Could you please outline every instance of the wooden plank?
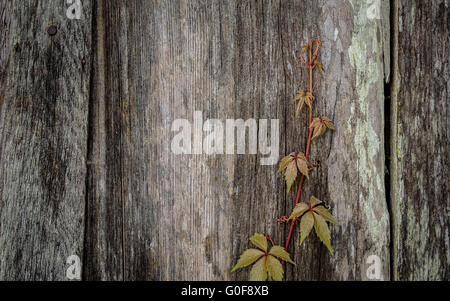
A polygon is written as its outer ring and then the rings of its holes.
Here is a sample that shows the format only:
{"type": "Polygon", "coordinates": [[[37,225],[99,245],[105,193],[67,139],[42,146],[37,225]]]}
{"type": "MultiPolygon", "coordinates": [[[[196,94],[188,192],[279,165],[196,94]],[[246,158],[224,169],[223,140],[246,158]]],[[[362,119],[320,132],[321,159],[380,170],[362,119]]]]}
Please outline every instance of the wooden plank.
{"type": "Polygon", "coordinates": [[[392,146],[391,151],[392,189],[394,279],[407,280],[450,280],[449,215],[448,153],[449,125],[448,121],[449,109],[449,63],[448,48],[450,44],[449,27],[449,1],[413,1],[397,0],[395,10],[398,15],[396,27],[395,48],[396,58],[395,62],[396,74],[392,95],[392,146]]]}
{"type": "MultiPolygon", "coordinates": [[[[389,30],[387,3],[383,1],[379,19],[371,19],[367,12],[371,4],[361,1],[328,1],[321,3],[305,1],[291,3],[282,1],[280,16],[284,68],[286,73],[286,96],[282,101],[285,105],[285,113],[280,117],[286,126],[285,154],[294,151],[303,151],[306,147],[306,116],[302,116],[301,122],[294,118],[291,100],[297,88],[301,88],[308,84],[307,74],[300,74],[295,68],[293,52],[310,39],[316,37],[324,42],[319,59],[326,68],[325,77],[317,76],[318,84],[314,114],[326,116],[334,121],[338,131],[312,144],[311,155],[322,163],[319,171],[314,171],[311,180],[307,181],[301,196],[301,200],[308,200],[311,195],[327,201],[341,226],[332,226],[332,242],[335,255],[331,257],[325,247],[315,238],[310,238],[302,246],[298,246],[298,237],[294,237],[297,243],[292,244],[289,251],[295,255],[296,267],[287,267],[288,279],[299,280],[330,280],[367,279],[367,260],[370,255],[377,255],[381,261],[381,279],[389,279],[389,216],[385,199],[384,176],[384,119],[383,112],[384,102],[383,81],[388,75],[386,45],[386,34],[389,30]]],[[[286,198],[286,215],[291,211],[295,198],[294,193],[286,198]]],[[[271,188],[280,192],[280,186],[271,188]]]]}
{"type": "Polygon", "coordinates": [[[6,70],[9,59],[9,55],[11,50],[10,44],[11,26],[12,6],[13,6],[11,1],[0,3],[0,21],[3,25],[2,30],[2,34],[0,37],[0,88],[1,86],[0,95],[0,111],[1,113],[2,99],[4,98],[6,83],[7,74],[6,70]]]}
{"type": "MultiPolygon", "coordinates": [[[[226,77],[231,78],[229,63],[220,63],[224,50],[210,40],[217,41],[227,35],[220,36],[221,23],[213,20],[219,17],[219,4],[228,16],[229,5],[217,2],[212,4],[205,2],[139,2],[127,3],[118,1],[113,3],[102,2],[104,23],[106,27],[104,53],[105,69],[104,91],[106,96],[104,120],[108,152],[116,154],[105,158],[105,166],[120,169],[115,173],[107,175],[115,187],[106,186],[106,193],[112,196],[97,202],[111,208],[109,218],[116,221],[107,222],[102,230],[116,231],[123,219],[123,234],[120,239],[123,249],[117,244],[107,252],[117,252],[123,259],[123,278],[127,280],[146,279],[226,279],[233,259],[229,256],[231,245],[227,232],[230,228],[227,213],[228,189],[223,188],[233,177],[227,173],[232,170],[231,158],[223,161],[206,155],[176,156],[170,151],[171,123],[175,118],[192,118],[194,110],[202,110],[205,118],[214,117],[225,119],[229,103],[225,98],[233,91],[226,77]],[[111,195],[116,186],[119,195],[111,195]],[[210,28],[204,25],[215,24],[210,28]]],[[[121,267],[113,266],[108,258],[104,258],[91,268],[93,274],[102,276],[100,263],[109,270],[105,273],[119,272],[121,267]]],[[[97,242],[88,249],[98,250],[102,242],[97,242]]],[[[100,140],[93,143],[104,143],[100,140]]]]}
{"type": "Polygon", "coordinates": [[[66,280],[66,259],[72,255],[82,256],[83,250],[87,129],[90,73],[91,27],[90,2],[83,1],[83,20],[69,20],[60,1],[3,1],[0,10],[5,18],[10,18],[5,29],[9,36],[8,45],[2,43],[1,62],[5,80],[2,85],[0,125],[0,280],[66,280]],[[10,17],[5,16],[6,11],[10,13],[10,17]]]}
{"type": "Polygon", "coordinates": [[[332,229],[335,257],[331,258],[317,239],[311,238],[301,247],[293,243],[291,249],[299,266],[288,268],[287,279],[366,279],[365,261],[370,254],[381,258],[383,279],[389,279],[389,224],[384,185],[384,155],[383,82],[385,78],[387,16],[384,9],[382,21],[367,18],[368,3],[358,1],[328,1],[319,4],[315,1],[134,1],[99,1],[104,25],[98,48],[101,56],[96,76],[104,83],[94,89],[93,123],[96,127],[91,158],[101,160],[93,165],[95,176],[89,177],[88,237],[98,235],[87,247],[87,261],[94,254],[85,277],[115,279],[133,279],[208,280],[246,279],[248,271],[230,274],[230,269],[242,251],[248,247],[248,238],[255,232],[269,232],[279,244],[284,242],[288,228],[277,224],[275,219],[292,211],[293,196],[285,196],[283,180],[275,175],[276,166],[260,166],[261,155],[176,155],[171,151],[172,123],[177,118],[193,119],[194,111],[202,111],[204,119],[280,119],[280,154],[306,148],[305,119],[295,119],[290,100],[298,87],[305,85],[307,78],[295,69],[295,50],[315,36],[325,41],[321,59],[327,70],[317,89],[318,111],[334,120],[339,130],[332,136],[327,134],[320,147],[314,144],[312,152],[323,164],[303,193],[302,199],[312,194],[329,201],[341,225],[332,229]]]}
{"type": "Polygon", "coordinates": [[[123,24],[118,20],[107,19],[103,16],[108,12],[113,16],[120,11],[119,1],[96,1],[93,7],[93,46],[95,50],[93,54],[93,71],[92,100],[90,110],[90,133],[88,157],[87,199],[85,248],[84,263],[84,280],[123,280],[123,209],[121,193],[122,188],[121,131],[121,118],[120,103],[121,81],[126,74],[122,69],[125,65],[117,60],[117,45],[124,46],[118,32],[123,24]],[[119,22],[115,27],[109,22],[119,22]]]}

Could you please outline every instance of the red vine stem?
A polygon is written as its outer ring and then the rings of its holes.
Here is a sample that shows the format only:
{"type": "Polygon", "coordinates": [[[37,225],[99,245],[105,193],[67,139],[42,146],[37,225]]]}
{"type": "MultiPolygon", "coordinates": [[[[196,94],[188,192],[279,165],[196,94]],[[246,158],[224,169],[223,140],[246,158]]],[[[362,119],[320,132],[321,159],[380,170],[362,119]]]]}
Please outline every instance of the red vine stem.
{"type": "MultiPolygon", "coordinates": [[[[307,67],[309,68],[309,91],[313,96],[313,70],[315,67],[315,61],[318,55],[320,46],[320,42],[318,40],[314,40],[308,45],[309,53],[309,63],[307,67]],[[312,53],[313,43],[317,44],[313,55],[312,53]]],[[[313,129],[310,126],[312,122],[312,105],[314,101],[314,96],[311,101],[311,105],[309,108],[309,121],[308,125],[309,131],[306,150],[305,157],[308,158],[310,148],[312,132],[313,129]]],[[[293,218],[288,235],[285,246],[285,250],[287,250],[289,245],[295,223],[298,218],[293,218]]],[[[301,193],[302,185],[304,180],[304,176],[302,173],[297,194],[295,205],[299,203],[301,193]]]]}

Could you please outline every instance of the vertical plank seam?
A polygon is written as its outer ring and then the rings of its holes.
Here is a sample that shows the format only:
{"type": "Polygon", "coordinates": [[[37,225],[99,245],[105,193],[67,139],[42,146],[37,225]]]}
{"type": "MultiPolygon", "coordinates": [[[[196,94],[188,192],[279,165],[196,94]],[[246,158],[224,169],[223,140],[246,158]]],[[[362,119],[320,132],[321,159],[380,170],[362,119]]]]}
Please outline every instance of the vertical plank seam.
{"type": "MultiPolygon", "coordinates": [[[[392,81],[389,77],[389,74],[384,73],[384,79],[385,77],[384,86],[384,140],[385,170],[384,174],[385,194],[389,223],[389,246],[388,244],[389,252],[389,279],[392,279],[393,271],[393,258],[392,253],[393,247],[392,230],[393,232],[392,214],[391,183],[393,180],[390,173],[391,169],[390,163],[390,159],[392,155],[390,144],[391,138],[391,89],[392,81]]],[[[389,57],[392,51],[393,31],[393,26],[390,26],[389,31],[389,53],[387,54],[389,57]]],[[[393,2],[389,0],[389,15],[388,15],[391,25],[393,20],[393,2]]],[[[386,48],[384,47],[383,55],[386,56],[386,48]]],[[[390,69],[392,62],[390,59],[389,67],[390,69]]]]}
{"type": "Polygon", "coordinates": [[[88,237],[89,213],[90,180],[92,173],[92,166],[87,162],[91,161],[93,153],[93,130],[95,126],[93,120],[94,92],[94,67],[97,50],[97,37],[96,33],[97,25],[97,2],[93,0],[91,10],[91,51],[89,81],[88,113],[87,120],[88,120],[87,129],[87,141],[86,156],[85,195],[84,226],[82,259],[81,274],[81,280],[86,280],[87,276],[86,264],[87,260],[87,253],[88,245],[86,244],[88,237]]]}
{"type": "Polygon", "coordinates": [[[394,203],[398,201],[398,188],[395,181],[398,177],[397,160],[397,113],[398,115],[397,107],[399,83],[398,64],[398,38],[399,30],[398,25],[399,0],[392,0],[390,8],[391,22],[391,45],[390,49],[391,57],[391,70],[390,93],[390,116],[386,116],[389,118],[390,132],[390,149],[389,168],[390,188],[389,203],[388,203],[390,223],[390,254],[391,280],[399,280],[398,272],[397,253],[397,232],[396,228],[397,222],[396,215],[397,217],[396,207],[394,203]]]}
{"type": "MultiPolygon", "coordinates": [[[[127,105],[124,109],[122,96],[124,89],[127,89],[127,86],[124,87],[121,77],[119,75],[118,84],[119,110],[120,140],[119,146],[120,173],[119,177],[120,181],[120,192],[121,218],[121,235],[122,241],[121,245],[122,253],[122,281],[125,281],[125,261],[126,257],[125,240],[125,205],[124,203],[126,199],[124,195],[124,185],[128,185],[124,180],[124,163],[125,157],[124,153],[127,153],[124,149],[126,136],[127,125],[123,126],[126,121],[124,117],[124,113],[129,114],[123,110],[125,109],[129,110],[127,105]]],[[[121,73],[121,65],[122,61],[121,58],[123,49],[121,47],[120,43],[121,39],[119,37],[118,42],[118,54],[117,70],[121,73]]],[[[122,13],[121,11],[123,7],[120,2],[118,10],[118,17],[120,24],[122,21],[121,17],[122,13]]],[[[125,45],[127,45],[128,37],[126,37],[125,45]]],[[[125,57],[127,56],[127,53],[124,53],[125,57]]],[[[126,102],[130,101],[127,98],[126,102]]]]}

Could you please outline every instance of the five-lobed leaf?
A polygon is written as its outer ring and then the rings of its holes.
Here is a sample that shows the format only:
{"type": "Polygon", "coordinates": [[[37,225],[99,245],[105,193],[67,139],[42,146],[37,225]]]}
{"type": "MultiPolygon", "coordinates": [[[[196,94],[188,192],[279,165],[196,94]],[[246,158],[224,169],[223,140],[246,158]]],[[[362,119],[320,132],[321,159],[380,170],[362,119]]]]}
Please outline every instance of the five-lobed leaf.
{"type": "Polygon", "coordinates": [[[311,100],[315,97],[310,93],[300,89],[297,93],[295,98],[293,100],[294,102],[298,101],[296,112],[296,116],[298,116],[302,109],[304,104],[306,103],[310,108],[311,109],[312,104],[311,100]]]}
{"type": "Polygon", "coordinates": [[[269,254],[277,257],[281,259],[294,265],[296,264],[291,260],[291,259],[288,252],[286,252],[284,248],[280,246],[273,246],[270,251],[269,254]]]}
{"type": "Polygon", "coordinates": [[[326,127],[332,130],[336,130],[335,126],[334,125],[329,118],[325,117],[322,118],[324,125],[325,123],[326,127]]]}
{"type": "Polygon", "coordinates": [[[331,130],[336,130],[335,126],[334,125],[329,118],[325,117],[318,117],[314,118],[310,125],[310,128],[314,128],[313,133],[312,140],[313,140],[326,132],[327,128],[331,130]]]}
{"type": "Polygon", "coordinates": [[[323,206],[323,202],[315,197],[311,196],[309,205],[302,202],[298,203],[291,214],[290,219],[297,217],[301,217],[300,224],[300,245],[308,237],[313,227],[314,227],[316,233],[320,240],[323,242],[333,256],[331,245],[331,236],[330,231],[327,224],[327,221],[333,223],[338,224],[330,212],[323,206]]]}
{"type": "Polygon", "coordinates": [[[306,156],[301,152],[297,154],[292,153],[285,157],[281,159],[280,166],[278,170],[278,173],[285,170],[285,174],[284,174],[287,187],[287,193],[289,193],[292,185],[295,181],[298,174],[298,170],[305,176],[309,179],[309,172],[307,160],[306,156]]]}
{"type": "Polygon", "coordinates": [[[259,248],[265,252],[267,252],[268,244],[266,237],[262,234],[255,233],[250,239],[250,240],[255,246],[259,248]]]}
{"type": "Polygon", "coordinates": [[[247,250],[243,252],[238,261],[238,262],[232,270],[232,272],[239,268],[245,267],[253,263],[257,260],[262,256],[266,254],[260,250],[254,249],[247,249],[247,250]]]}
{"type": "Polygon", "coordinates": [[[268,255],[266,259],[266,267],[268,272],[274,281],[282,281],[284,272],[282,265],[278,259],[270,255],[268,255]]]}
{"type": "Polygon", "coordinates": [[[267,238],[261,234],[256,233],[250,238],[251,242],[264,251],[256,249],[249,249],[244,251],[235,267],[232,270],[232,272],[239,268],[245,267],[254,263],[250,272],[250,281],[263,281],[267,279],[267,273],[269,273],[273,280],[281,281],[284,273],[280,260],[283,260],[295,265],[295,264],[291,259],[289,253],[285,251],[283,247],[279,246],[273,246],[267,254],[267,238]]]}

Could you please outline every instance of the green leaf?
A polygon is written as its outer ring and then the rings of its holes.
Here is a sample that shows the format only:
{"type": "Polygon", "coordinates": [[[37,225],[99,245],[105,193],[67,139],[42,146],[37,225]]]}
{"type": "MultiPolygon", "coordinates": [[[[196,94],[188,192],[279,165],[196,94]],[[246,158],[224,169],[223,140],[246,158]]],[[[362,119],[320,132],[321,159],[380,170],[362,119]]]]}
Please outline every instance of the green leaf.
{"type": "Polygon", "coordinates": [[[273,280],[278,281],[282,281],[284,272],[283,268],[279,260],[274,257],[270,255],[268,255],[266,261],[266,268],[273,280]]]}
{"type": "Polygon", "coordinates": [[[259,260],[255,263],[250,271],[250,276],[249,280],[252,281],[264,281],[267,279],[266,262],[266,256],[265,256],[259,260]]]}
{"type": "Polygon", "coordinates": [[[307,238],[311,231],[314,225],[314,220],[313,213],[309,211],[305,214],[303,216],[300,223],[300,235],[301,233],[300,246],[306,238],[307,238]]]}
{"type": "Polygon", "coordinates": [[[330,231],[326,222],[324,218],[323,218],[319,215],[315,213],[314,214],[314,225],[315,231],[320,240],[323,242],[330,252],[332,256],[333,254],[330,241],[331,240],[331,236],[330,231]]]}
{"type": "Polygon", "coordinates": [[[266,237],[262,234],[255,233],[250,239],[251,242],[257,247],[261,249],[265,252],[267,252],[267,249],[268,245],[266,237]]]}
{"type": "Polygon", "coordinates": [[[311,196],[310,199],[310,204],[311,208],[316,207],[314,206],[318,205],[322,203],[322,201],[313,196],[311,196]]]}
{"type": "Polygon", "coordinates": [[[247,249],[247,250],[243,252],[238,261],[238,262],[231,272],[233,272],[237,269],[240,268],[245,267],[253,263],[266,253],[256,249],[247,249]]]}
{"type": "Polygon", "coordinates": [[[324,218],[325,220],[335,224],[339,224],[334,218],[330,212],[325,208],[322,206],[318,206],[314,208],[314,211],[324,218]]]}
{"type": "Polygon", "coordinates": [[[294,183],[297,176],[297,168],[295,160],[292,160],[288,165],[286,169],[285,176],[285,178],[287,186],[287,192],[288,194],[293,183],[294,183]]]}
{"type": "Polygon", "coordinates": [[[273,246],[270,251],[269,254],[270,254],[279,258],[294,265],[295,265],[295,262],[292,261],[288,252],[286,252],[284,248],[280,246],[273,246]]]}
{"type": "Polygon", "coordinates": [[[289,219],[291,219],[295,217],[299,217],[300,216],[309,209],[309,205],[303,202],[301,202],[297,204],[293,210],[289,219]]]}

